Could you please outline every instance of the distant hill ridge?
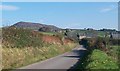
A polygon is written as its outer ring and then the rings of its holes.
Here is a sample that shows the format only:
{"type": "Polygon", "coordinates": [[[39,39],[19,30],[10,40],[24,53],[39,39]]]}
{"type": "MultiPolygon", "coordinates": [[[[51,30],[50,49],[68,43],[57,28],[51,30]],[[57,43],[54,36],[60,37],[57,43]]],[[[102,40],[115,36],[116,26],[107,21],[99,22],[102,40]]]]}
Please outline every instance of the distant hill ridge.
{"type": "Polygon", "coordinates": [[[47,25],[39,23],[26,22],[20,21],[22,22],[17,22],[16,24],[12,25],[12,27],[23,28],[27,28],[35,30],[43,31],[48,32],[57,32],[61,30],[61,29],[53,25],[47,25]]]}

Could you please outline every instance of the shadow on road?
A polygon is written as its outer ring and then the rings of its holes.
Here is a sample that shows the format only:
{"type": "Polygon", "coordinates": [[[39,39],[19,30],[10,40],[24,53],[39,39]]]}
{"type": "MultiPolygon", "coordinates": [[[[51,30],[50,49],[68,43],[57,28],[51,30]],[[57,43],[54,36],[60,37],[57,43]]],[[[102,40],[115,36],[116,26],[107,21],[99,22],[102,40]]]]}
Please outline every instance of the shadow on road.
{"type": "Polygon", "coordinates": [[[63,57],[75,58],[80,58],[80,56],[65,56],[63,57]]]}
{"type": "MultiPolygon", "coordinates": [[[[64,57],[73,58],[78,58],[78,62],[67,71],[75,71],[76,66],[80,63],[82,58],[84,58],[87,54],[87,50],[83,50],[81,49],[79,50],[75,50],[71,51],[73,52],[73,55],[64,56],[64,57]]],[[[84,48],[83,46],[82,48],[84,48]]]]}
{"type": "Polygon", "coordinates": [[[75,58],[79,58],[83,57],[86,51],[87,50],[74,50],[72,51],[74,55],[69,55],[63,57],[75,58]]]}

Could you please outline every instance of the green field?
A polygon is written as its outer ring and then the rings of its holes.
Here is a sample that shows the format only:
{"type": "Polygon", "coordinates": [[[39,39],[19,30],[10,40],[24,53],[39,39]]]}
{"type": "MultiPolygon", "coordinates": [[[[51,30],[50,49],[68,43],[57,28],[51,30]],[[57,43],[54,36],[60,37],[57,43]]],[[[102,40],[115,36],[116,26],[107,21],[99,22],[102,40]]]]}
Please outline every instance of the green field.
{"type": "Polygon", "coordinates": [[[54,32],[39,32],[45,35],[56,35],[58,33],[54,32]]]}

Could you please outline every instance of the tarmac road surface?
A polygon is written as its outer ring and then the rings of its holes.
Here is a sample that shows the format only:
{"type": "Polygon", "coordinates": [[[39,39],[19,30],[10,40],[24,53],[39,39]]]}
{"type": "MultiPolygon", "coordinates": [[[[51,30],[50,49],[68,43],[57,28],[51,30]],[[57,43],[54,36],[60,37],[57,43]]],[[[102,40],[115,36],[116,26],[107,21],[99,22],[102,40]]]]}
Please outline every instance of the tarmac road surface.
{"type": "Polygon", "coordinates": [[[39,62],[35,63],[32,64],[24,67],[18,68],[21,69],[70,69],[71,67],[75,67],[74,66],[79,60],[83,55],[86,50],[85,47],[84,49],[82,45],[79,45],[75,47],[72,51],[68,52],[65,53],[52,58],[39,62]]]}

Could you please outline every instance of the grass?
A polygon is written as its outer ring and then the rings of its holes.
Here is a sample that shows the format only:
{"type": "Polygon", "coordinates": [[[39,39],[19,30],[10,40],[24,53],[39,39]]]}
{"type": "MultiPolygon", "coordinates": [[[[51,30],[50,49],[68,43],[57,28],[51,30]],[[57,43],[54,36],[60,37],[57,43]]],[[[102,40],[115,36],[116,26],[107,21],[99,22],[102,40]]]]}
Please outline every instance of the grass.
{"type": "Polygon", "coordinates": [[[43,46],[42,43],[43,45],[42,39],[41,41],[42,34],[39,33],[35,31],[33,31],[29,29],[15,28],[11,27],[13,28],[4,28],[2,29],[2,33],[3,43],[1,43],[7,47],[30,47],[30,46],[34,47],[43,46]]]}
{"type": "Polygon", "coordinates": [[[2,51],[1,40],[0,43],[0,70],[2,70],[2,51]]]}
{"type": "Polygon", "coordinates": [[[118,69],[118,67],[117,62],[113,60],[110,56],[108,56],[105,52],[95,49],[90,56],[89,60],[87,61],[90,62],[86,67],[86,69],[118,69]]]}
{"type": "MultiPolygon", "coordinates": [[[[44,42],[43,41],[41,37],[43,37],[44,35],[53,36],[49,34],[53,34],[51,33],[45,32],[47,33],[43,34],[37,31],[32,31],[31,29],[27,29],[11,27],[12,28],[3,28],[2,31],[2,35],[3,39],[2,44],[2,61],[3,69],[11,69],[18,68],[24,66],[40,61],[42,61],[49,58],[56,56],[65,52],[69,51],[76,46],[76,43],[69,43],[64,45],[60,44],[56,44],[44,42]]],[[[60,37],[63,35],[60,36],[59,34],[58,38],[61,39],[60,37]]],[[[58,40],[57,38],[56,40],[58,40]]]]}
{"type": "Polygon", "coordinates": [[[52,32],[39,32],[45,35],[56,35],[58,33],[52,32]]]}
{"type": "Polygon", "coordinates": [[[3,58],[2,63],[4,67],[2,68],[5,69],[11,69],[16,68],[30,64],[35,62],[44,60],[52,57],[63,53],[69,51],[76,46],[74,45],[76,44],[61,45],[49,44],[49,46],[37,47],[32,47],[18,48],[10,48],[12,47],[7,48],[3,47],[2,52],[2,56],[3,58]]]}
{"type": "Polygon", "coordinates": [[[104,35],[107,33],[102,31],[97,31],[99,37],[106,37],[104,35]]]}
{"type": "Polygon", "coordinates": [[[107,46],[108,50],[109,50],[108,55],[112,57],[114,60],[119,62],[119,58],[118,57],[120,54],[120,48],[119,50],[120,46],[116,45],[110,45],[112,46],[107,46]]]}
{"type": "Polygon", "coordinates": [[[77,69],[86,69],[90,70],[97,69],[118,69],[119,68],[117,63],[118,62],[114,60],[104,52],[100,50],[97,49],[93,50],[93,52],[86,57],[85,56],[82,60],[82,64],[81,61],[77,67],[77,69]]]}
{"type": "Polygon", "coordinates": [[[77,68],[80,69],[86,69],[90,70],[93,69],[91,70],[96,69],[98,70],[103,69],[118,69],[120,64],[119,60],[120,48],[119,50],[120,46],[115,42],[118,40],[111,39],[113,40],[109,40],[105,38],[99,38],[95,39],[91,38],[92,39],[86,39],[81,42],[85,42],[83,44],[84,46],[85,44],[88,49],[88,53],[85,55],[86,56],[82,58],[78,64],[79,64],[77,68]],[[104,46],[103,44],[104,42],[104,46]]]}

